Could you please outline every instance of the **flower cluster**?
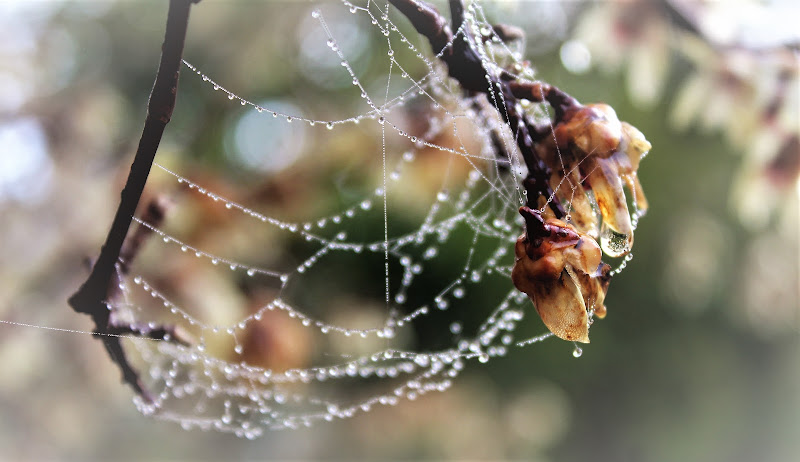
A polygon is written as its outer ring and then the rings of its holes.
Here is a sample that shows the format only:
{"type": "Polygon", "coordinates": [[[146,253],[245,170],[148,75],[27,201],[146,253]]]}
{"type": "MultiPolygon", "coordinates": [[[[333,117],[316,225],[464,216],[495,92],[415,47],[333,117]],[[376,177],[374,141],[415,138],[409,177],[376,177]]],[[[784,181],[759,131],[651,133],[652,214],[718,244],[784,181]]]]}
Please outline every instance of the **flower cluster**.
{"type": "Polygon", "coordinates": [[[652,147],[640,131],[628,123],[619,121],[613,108],[604,104],[576,104],[566,110],[560,121],[554,126],[553,135],[537,145],[537,156],[547,164],[551,171],[550,182],[556,197],[562,204],[569,206],[569,221],[581,232],[593,237],[599,237],[603,252],[612,257],[624,256],[631,250],[636,220],[647,210],[647,202],[637,175],[640,161],[652,147]],[[624,185],[630,190],[633,215],[629,210],[624,185]]]}
{"type": "Polygon", "coordinates": [[[651,146],[640,131],[626,122],[620,122],[612,108],[604,104],[582,105],[574,101],[556,118],[551,137],[544,137],[535,147],[535,153],[550,170],[549,182],[554,198],[539,197],[539,211],[526,207],[519,209],[526,221],[526,231],[518,240],[515,248],[516,260],[512,273],[512,280],[516,288],[529,296],[544,323],[557,337],[567,340],[589,343],[588,330],[593,315],[603,319],[606,313],[604,302],[610,279],[610,267],[601,261],[602,254],[617,258],[628,254],[632,247],[636,221],[647,210],[647,202],[637,174],[641,159],[649,152],[651,146]],[[567,209],[566,221],[558,220],[546,203],[553,198],[567,209]],[[625,186],[631,194],[630,203],[634,211],[629,210],[625,186]]]}

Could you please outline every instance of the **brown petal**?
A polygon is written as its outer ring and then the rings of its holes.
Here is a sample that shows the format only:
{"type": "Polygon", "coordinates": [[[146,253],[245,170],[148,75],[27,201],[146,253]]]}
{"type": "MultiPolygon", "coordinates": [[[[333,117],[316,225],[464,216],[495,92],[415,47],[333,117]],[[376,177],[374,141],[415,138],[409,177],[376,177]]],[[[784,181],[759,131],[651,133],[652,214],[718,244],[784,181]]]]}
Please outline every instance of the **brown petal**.
{"type": "Polygon", "coordinates": [[[560,277],[552,281],[541,282],[535,286],[529,295],[540,317],[549,330],[558,337],[565,340],[589,343],[588,330],[588,316],[581,292],[577,283],[570,272],[565,270],[560,277]]]}

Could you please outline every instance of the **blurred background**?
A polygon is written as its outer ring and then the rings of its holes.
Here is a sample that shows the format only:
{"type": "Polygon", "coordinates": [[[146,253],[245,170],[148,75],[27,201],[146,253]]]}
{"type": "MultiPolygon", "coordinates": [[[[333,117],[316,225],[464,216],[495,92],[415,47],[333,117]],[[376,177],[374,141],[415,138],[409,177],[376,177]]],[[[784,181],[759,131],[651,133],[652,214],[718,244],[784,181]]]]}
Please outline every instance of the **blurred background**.
{"type": "MultiPolygon", "coordinates": [[[[141,417],[100,343],[86,335],[0,323],[0,458],[9,460],[64,459],[498,459],[632,461],[789,461],[800,455],[800,237],[798,231],[800,152],[800,77],[796,20],[800,11],[793,2],[708,2],[673,0],[613,2],[504,1],[485,5],[496,22],[517,25],[527,32],[527,55],[540,78],[561,87],[583,102],[605,102],[644,132],[654,147],[638,171],[652,207],[638,228],[633,262],[614,280],[608,295],[609,317],[592,328],[592,342],[576,360],[570,344],[554,340],[515,350],[486,364],[471,364],[450,390],[313,429],[270,433],[253,442],[222,434],[183,430],[178,426],[141,417]]],[[[140,133],[163,39],[167,1],[0,2],[0,321],[85,331],[93,329],[89,319],[70,310],[65,301],[86,277],[85,258],[96,255],[109,227],[140,133]]],[[[324,213],[343,170],[359,169],[347,153],[378,148],[381,140],[371,136],[323,138],[298,125],[264,126],[183,68],[177,108],[159,151],[159,161],[231,198],[301,219],[324,213]],[[262,159],[253,147],[283,154],[278,158],[262,159]],[[324,148],[325,161],[307,159],[324,148]]],[[[192,9],[185,58],[238,94],[283,112],[333,120],[366,110],[310,16],[316,3],[203,1],[192,9]]],[[[327,21],[360,76],[380,75],[387,59],[343,7],[322,2],[327,21]]],[[[238,228],[194,204],[183,216],[183,230],[211,247],[238,228]]],[[[247,288],[207,284],[200,297],[246,298],[247,288]]],[[[305,351],[304,335],[287,327],[282,331],[291,351],[305,351]]]]}

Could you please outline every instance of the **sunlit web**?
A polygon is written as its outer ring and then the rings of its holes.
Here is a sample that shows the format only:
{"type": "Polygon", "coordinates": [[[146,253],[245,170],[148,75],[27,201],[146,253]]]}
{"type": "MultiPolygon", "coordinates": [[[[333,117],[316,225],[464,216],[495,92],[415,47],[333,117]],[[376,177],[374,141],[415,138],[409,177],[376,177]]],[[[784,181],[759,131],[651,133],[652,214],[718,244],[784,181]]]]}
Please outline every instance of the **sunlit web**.
{"type": "MultiPolygon", "coordinates": [[[[137,351],[139,368],[154,402],[136,398],[140,411],[155,418],[179,422],[185,428],[215,429],[254,439],[265,430],[305,427],[320,421],[337,420],[451,387],[455,378],[473,359],[482,362],[507,354],[509,348],[534,343],[549,336],[534,317],[525,339],[515,335],[531,302],[510,283],[514,244],[524,225],[517,209],[527,201],[520,182],[527,172],[516,147],[514,136],[486,96],[466,96],[422,39],[417,37],[399,12],[377,2],[345,3],[309,10],[316,36],[327,47],[325,59],[335,60],[339,80],[344,79],[363,104],[361,112],[327,120],[287,110],[287,105],[269,106],[223,85],[224,76],[212,76],[187,61],[184,79],[202,79],[209,90],[207,98],[228,98],[234,110],[257,114],[267,130],[289,132],[298,125],[318,137],[341,133],[378,138],[377,148],[350,154],[368,172],[342,189],[341,197],[324,199],[328,207],[306,207],[327,212],[296,221],[305,211],[291,213],[256,202],[241,203],[156,159],[154,177],[179,193],[165,223],[158,226],[134,216],[135,225],[149,229],[153,235],[144,254],[122,278],[122,298],[108,301],[115,318],[125,321],[178,326],[186,344],[130,338],[128,351],[137,351]],[[208,246],[180,224],[181,208],[198,205],[236,223],[243,230],[226,241],[256,236],[286,250],[266,253],[230,251],[237,246],[208,246]],[[341,39],[329,20],[333,16],[347,21],[382,46],[384,74],[367,82],[347,54],[354,41],[341,39]],[[298,334],[297,343],[315,346],[308,365],[302,361],[278,363],[279,354],[258,346],[258,338],[275,334],[276,324],[298,334]],[[220,302],[203,289],[204,283],[183,280],[209,272],[248,288],[239,301],[220,302]],[[166,277],[165,271],[187,263],[201,269],[179,279],[166,277]],[[350,273],[355,259],[371,270],[350,273]],[[335,287],[326,281],[333,275],[348,282],[335,287]]],[[[475,43],[486,70],[510,72],[533,80],[533,72],[522,60],[521,43],[503,43],[492,31],[480,5],[470,5],[464,26],[483,41],[475,43]]],[[[522,110],[542,123],[550,120],[545,105],[532,104],[522,110]]],[[[317,149],[297,154],[300,160],[327,155],[317,149]]],[[[465,39],[460,29],[453,40],[465,39]]],[[[268,174],[280,177],[281,168],[268,174]]]]}

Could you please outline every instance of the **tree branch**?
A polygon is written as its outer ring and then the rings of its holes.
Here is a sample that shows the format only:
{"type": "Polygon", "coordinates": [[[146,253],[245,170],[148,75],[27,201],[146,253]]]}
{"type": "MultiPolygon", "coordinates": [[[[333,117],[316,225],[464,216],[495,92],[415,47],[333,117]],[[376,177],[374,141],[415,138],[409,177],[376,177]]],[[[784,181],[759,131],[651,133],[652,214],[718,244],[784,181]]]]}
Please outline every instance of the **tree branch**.
{"type": "Polygon", "coordinates": [[[562,218],[567,214],[549,184],[550,168],[534,153],[534,145],[549,132],[543,127],[537,127],[523,114],[517,110],[519,98],[538,102],[545,101],[554,108],[555,123],[559,122],[568,107],[578,104],[577,100],[553,86],[539,82],[519,82],[506,72],[496,77],[484,67],[479,55],[472,47],[472,41],[468,28],[462,27],[464,19],[464,8],[462,0],[449,0],[453,31],[459,31],[459,38],[455,39],[445,20],[435,8],[419,0],[388,0],[409,19],[417,31],[428,39],[434,50],[447,65],[449,75],[458,81],[465,90],[486,94],[505,122],[516,136],[516,142],[529,172],[522,184],[528,194],[528,206],[536,207],[535,202],[539,196],[554,198],[549,204],[557,218],[562,218]]]}
{"type": "MultiPolygon", "coordinates": [[[[171,117],[176,101],[178,79],[191,4],[200,0],[170,0],[165,35],[160,62],[154,85],[149,98],[148,110],[139,144],[114,220],[100,254],[88,278],[79,289],[69,300],[70,306],[77,312],[89,314],[95,324],[95,336],[102,341],[110,356],[122,372],[123,380],[145,399],[151,400],[136,372],[129,363],[122,348],[120,338],[112,335],[139,332],[134,328],[124,328],[111,323],[111,310],[106,303],[119,294],[116,267],[134,214],[139,202],[165,128],[171,117]]],[[[154,328],[147,335],[158,334],[154,328]]]]}

